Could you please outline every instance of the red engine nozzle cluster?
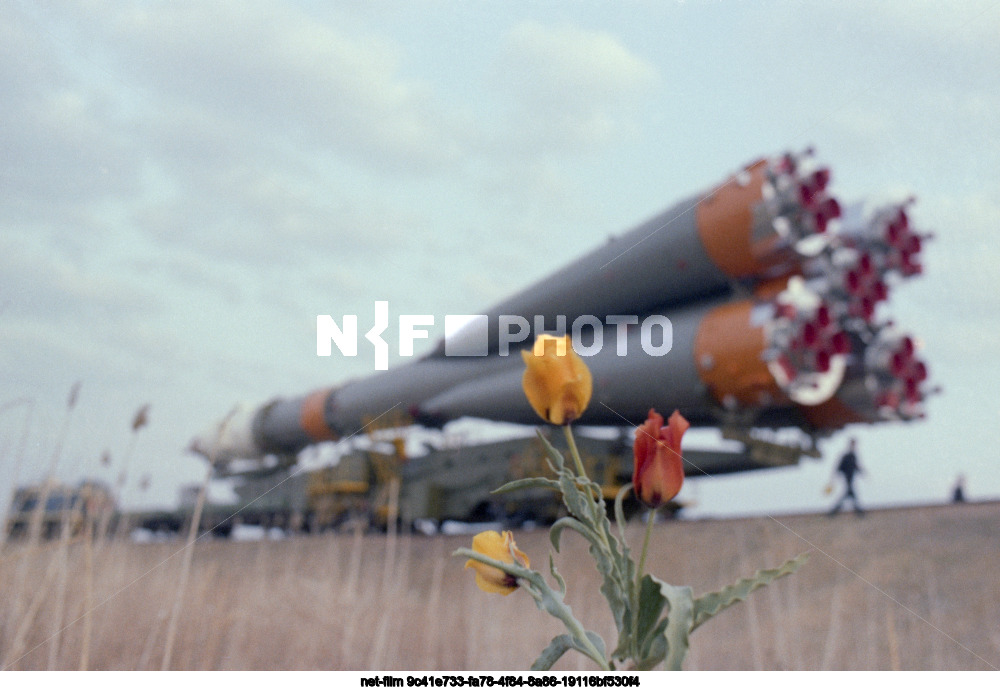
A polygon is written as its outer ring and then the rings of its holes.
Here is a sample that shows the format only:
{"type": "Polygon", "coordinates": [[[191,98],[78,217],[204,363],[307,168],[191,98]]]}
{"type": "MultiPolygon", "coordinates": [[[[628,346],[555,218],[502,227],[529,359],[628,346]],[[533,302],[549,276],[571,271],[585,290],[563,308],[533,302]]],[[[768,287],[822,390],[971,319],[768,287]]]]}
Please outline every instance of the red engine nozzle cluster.
{"type": "Polygon", "coordinates": [[[908,278],[922,273],[919,257],[923,242],[929,236],[914,232],[906,212],[909,201],[862,214],[860,204],[850,209],[844,222],[816,257],[805,261],[802,268],[805,274],[825,285],[830,291],[828,298],[835,307],[836,316],[866,323],[870,329],[874,323],[877,306],[888,299],[890,282],[894,276],[908,278]]]}
{"type": "Polygon", "coordinates": [[[876,305],[888,299],[888,287],[884,279],[884,273],[878,269],[875,261],[869,252],[859,252],[853,266],[846,268],[842,276],[842,286],[846,296],[846,311],[849,316],[859,318],[870,323],[874,317],[876,305]]]}
{"type": "Polygon", "coordinates": [[[925,236],[916,233],[912,228],[904,207],[899,207],[884,223],[882,239],[886,247],[885,258],[886,269],[897,271],[904,277],[909,277],[921,274],[923,269],[919,261],[919,257],[925,236]]]}
{"type": "Polygon", "coordinates": [[[915,343],[912,337],[905,335],[889,338],[872,346],[873,354],[869,369],[874,376],[876,391],[876,404],[895,416],[907,418],[919,416],[919,408],[924,399],[923,385],[928,380],[928,370],[926,364],[918,357],[915,343]]]}
{"type": "Polygon", "coordinates": [[[837,200],[826,191],[831,178],[829,168],[820,168],[810,172],[803,170],[802,161],[806,156],[812,156],[810,151],[799,156],[786,154],[773,163],[769,172],[768,179],[772,191],[771,202],[776,225],[787,229],[798,239],[826,232],[831,221],[841,216],[841,207],[837,200]]]}
{"type": "Polygon", "coordinates": [[[868,217],[855,219],[855,225],[847,230],[840,239],[840,245],[852,247],[860,252],[869,254],[876,269],[884,276],[892,272],[903,278],[907,278],[921,274],[923,270],[920,259],[924,241],[931,235],[916,232],[911,224],[906,209],[913,201],[912,199],[900,204],[895,204],[877,210],[868,217]]]}
{"type": "Polygon", "coordinates": [[[818,373],[824,373],[829,371],[834,356],[847,354],[851,350],[850,339],[834,319],[830,307],[825,303],[821,303],[810,312],[801,310],[797,315],[797,329],[788,344],[788,354],[790,361],[799,363],[799,368],[818,373]]]}
{"type": "Polygon", "coordinates": [[[786,391],[805,381],[833,380],[839,371],[844,398],[864,419],[910,419],[921,416],[922,403],[928,391],[926,364],[918,357],[912,337],[898,336],[878,323],[876,312],[880,304],[887,301],[893,280],[922,274],[920,254],[928,235],[915,232],[906,210],[913,200],[876,208],[856,203],[843,209],[829,190],[831,176],[829,168],[802,165],[811,152],[800,155],[788,154],[774,160],[769,170],[768,211],[786,238],[805,241],[793,244],[799,260],[787,283],[788,290],[775,301],[771,345],[766,357],[777,380],[786,391]],[[798,298],[792,287],[799,279],[812,297],[798,298]],[[834,228],[829,225],[835,219],[842,219],[834,228]]]}
{"type": "Polygon", "coordinates": [[[832,371],[835,358],[848,354],[851,350],[851,339],[841,326],[829,304],[808,289],[797,295],[797,290],[791,289],[780,295],[774,306],[774,328],[771,333],[771,352],[770,361],[779,368],[783,379],[791,386],[805,378],[828,375],[832,371]],[[805,295],[804,302],[798,299],[805,295]]]}

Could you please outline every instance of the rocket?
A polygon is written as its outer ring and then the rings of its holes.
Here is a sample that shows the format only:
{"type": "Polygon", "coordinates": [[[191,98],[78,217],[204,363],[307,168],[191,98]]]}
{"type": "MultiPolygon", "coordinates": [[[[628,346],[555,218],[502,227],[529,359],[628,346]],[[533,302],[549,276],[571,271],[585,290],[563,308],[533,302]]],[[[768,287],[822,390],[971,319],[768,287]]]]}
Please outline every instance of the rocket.
{"type": "Polygon", "coordinates": [[[194,440],[191,448],[215,463],[293,454],[309,445],[352,435],[378,421],[439,427],[463,417],[527,424],[539,422],[523,395],[521,350],[531,346],[539,332],[567,333],[594,376],[594,397],[578,424],[622,427],[641,424],[651,407],[664,412],[678,408],[693,425],[744,429],[797,427],[817,437],[851,424],[923,418],[925,397],[932,391],[916,339],[879,315],[892,287],[921,274],[920,252],[929,235],[913,228],[909,212],[913,199],[876,208],[864,203],[842,204],[828,189],[832,174],[807,151],[756,160],[709,189],[685,199],[481,313],[418,360],[360,379],[300,396],[237,408],[222,422],[194,440]]]}

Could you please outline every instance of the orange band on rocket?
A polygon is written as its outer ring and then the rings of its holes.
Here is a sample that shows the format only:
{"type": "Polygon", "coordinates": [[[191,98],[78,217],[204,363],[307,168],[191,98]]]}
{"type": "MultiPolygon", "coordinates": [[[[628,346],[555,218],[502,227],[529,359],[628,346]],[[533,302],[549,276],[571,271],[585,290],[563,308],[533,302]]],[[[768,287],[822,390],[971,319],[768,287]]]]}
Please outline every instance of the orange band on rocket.
{"type": "Polygon", "coordinates": [[[337,440],[340,436],[330,428],[326,422],[324,412],[326,402],[332,389],[322,389],[311,393],[303,401],[300,416],[300,426],[313,442],[330,441],[337,440]]]}

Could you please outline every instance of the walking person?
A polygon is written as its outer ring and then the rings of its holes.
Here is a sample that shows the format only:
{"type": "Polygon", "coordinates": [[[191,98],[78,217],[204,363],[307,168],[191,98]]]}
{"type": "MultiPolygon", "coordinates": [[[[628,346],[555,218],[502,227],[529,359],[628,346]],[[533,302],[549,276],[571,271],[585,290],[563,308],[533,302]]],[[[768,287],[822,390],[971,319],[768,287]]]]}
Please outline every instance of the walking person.
{"type": "Polygon", "coordinates": [[[952,503],[963,503],[966,501],[965,490],[965,477],[963,473],[957,476],[955,484],[952,491],[952,503]]]}
{"type": "Polygon", "coordinates": [[[864,474],[857,457],[857,438],[851,438],[848,449],[841,458],[835,472],[843,476],[846,487],[845,492],[829,512],[830,517],[837,514],[847,499],[851,500],[855,513],[859,516],[864,516],[864,511],[860,506],[854,490],[853,482],[856,474],[864,474]]]}

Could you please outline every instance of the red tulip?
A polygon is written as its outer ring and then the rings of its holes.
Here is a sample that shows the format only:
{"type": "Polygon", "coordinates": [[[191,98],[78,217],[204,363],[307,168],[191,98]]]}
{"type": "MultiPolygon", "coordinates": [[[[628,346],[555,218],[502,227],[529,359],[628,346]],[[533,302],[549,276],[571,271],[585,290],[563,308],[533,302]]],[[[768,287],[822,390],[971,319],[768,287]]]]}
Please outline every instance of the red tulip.
{"type": "Polygon", "coordinates": [[[680,491],[684,477],[681,449],[681,438],[691,424],[675,409],[666,427],[662,416],[651,409],[647,420],[638,430],[634,444],[634,467],[633,480],[634,490],[639,499],[648,507],[655,509],[675,497],[680,491]]]}

